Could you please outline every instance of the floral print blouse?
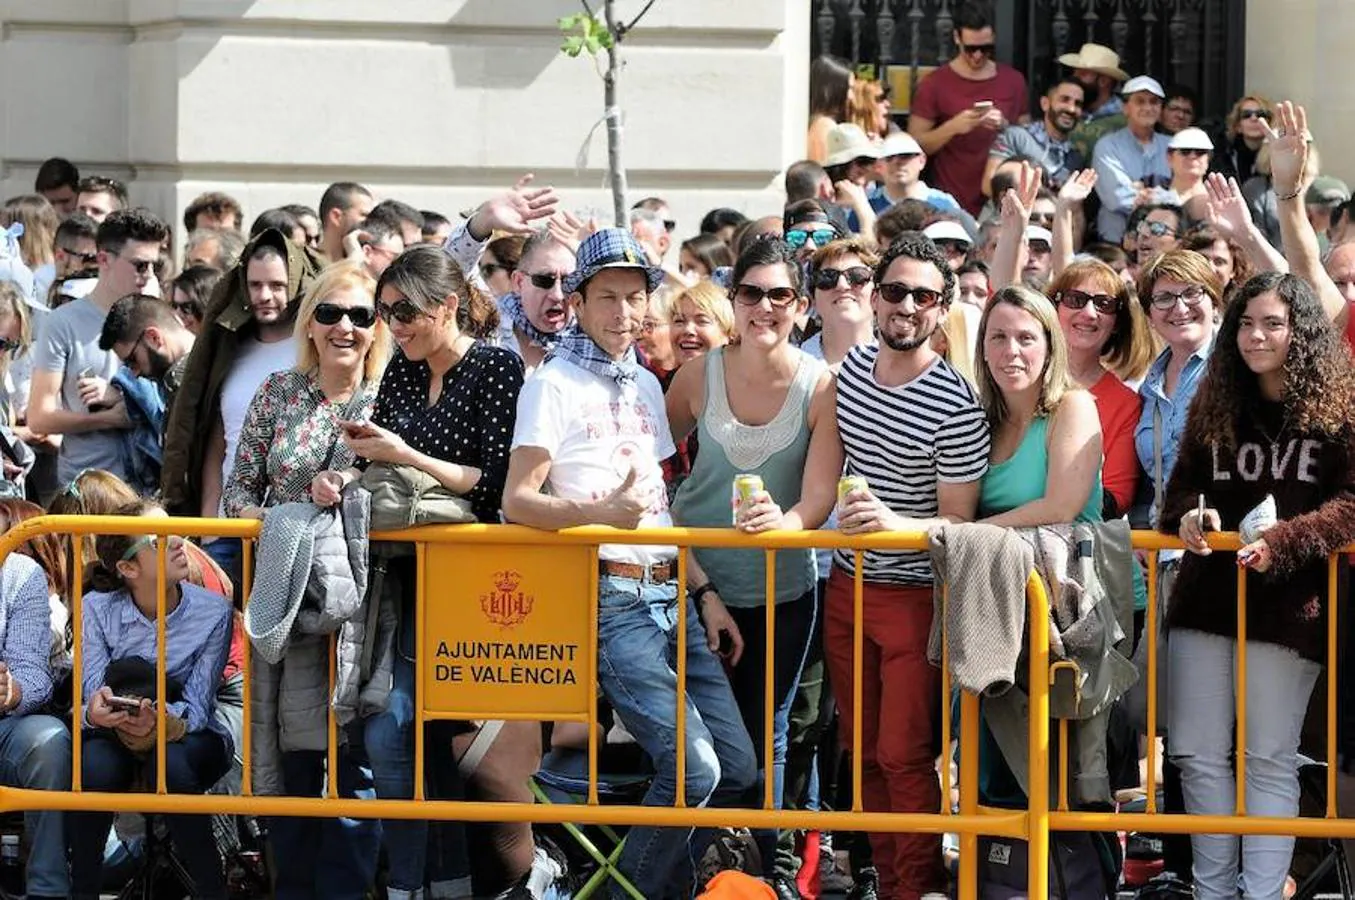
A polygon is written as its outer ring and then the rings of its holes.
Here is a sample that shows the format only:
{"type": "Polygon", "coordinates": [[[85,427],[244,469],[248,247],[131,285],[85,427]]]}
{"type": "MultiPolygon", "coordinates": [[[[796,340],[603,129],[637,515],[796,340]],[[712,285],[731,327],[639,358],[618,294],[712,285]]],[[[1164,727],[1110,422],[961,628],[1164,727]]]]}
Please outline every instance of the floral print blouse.
{"type": "Polygon", "coordinates": [[[376,398],[376,385],[364,381],[350,400],[337,404],[326,398],[318,382],[318,373],[305,373],[290,368],[267,376],[251,403],[240,434],[233,478],[223,489],[223,506],[226,516],[237,517],[245,506],[273,506],[290,502],[309,502],[311,481],[322,469],[347,469],[355,464],[354,454],[342,443],[338,420],[364,420],[370,417],[376,398]]]}

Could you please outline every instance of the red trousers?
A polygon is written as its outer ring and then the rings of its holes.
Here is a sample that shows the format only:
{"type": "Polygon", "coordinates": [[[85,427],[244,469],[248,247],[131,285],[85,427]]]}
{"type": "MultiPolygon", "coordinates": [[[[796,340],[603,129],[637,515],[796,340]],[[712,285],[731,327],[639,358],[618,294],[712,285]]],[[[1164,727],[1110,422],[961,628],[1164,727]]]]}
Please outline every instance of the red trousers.
{"type": "MultiPolygon", "coordinates": [[[[941,808],[940,784],[935,765],[935,736],[939,727],[941,674],[925,657],[933,610],[931,589],[867,583],[863,584],[862,747],[852,747],[852,723],[857,701],[853,694],[853,578],[835,566],[828,583],[825,605],[824,641],[831,684],[839,709],[842,742],[862,760],[862,807],[868,811],[937,813],[941,808]]],[[[883,899],[916,900],[925,892],[945,890],[947,879],[942,863],[939,834],[870,833],[870,838],[883,899]]]]}

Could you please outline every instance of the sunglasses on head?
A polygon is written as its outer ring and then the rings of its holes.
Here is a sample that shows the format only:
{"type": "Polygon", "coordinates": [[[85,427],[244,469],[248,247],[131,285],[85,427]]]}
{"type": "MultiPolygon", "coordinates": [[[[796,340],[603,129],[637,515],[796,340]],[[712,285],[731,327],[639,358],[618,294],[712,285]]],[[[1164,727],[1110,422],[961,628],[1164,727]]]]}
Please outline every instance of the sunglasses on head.
{"type": "Polygon", "coordinates": [[[873,279],[873,272],[865,266],[854,266],[846,269],[826,268],[818,270],[814,276],[814,288],[820,290],[831,290],[837,286],[841,278],[845,277],[849,285],[854,288],[870,283],[873,279]]]}
{"type": "Polygon", "coordinates": [[[426,314],[408,299],[401,299],[392,304],[387,304],[380,301],[375,302],[375,312],[387,323],[394,319],[402,324],[410,324],[426,314]]]}
{"type": "Polygon", "coordinates": [[[1145,232],[1149,235],[1155,237],[1174,236],[1178,233],[1176,229],[1165,223],[1156,221],[1142,223],[1139,227],[1139,232],[1142,237],[1145,232]]]}
{"type": "Polygon", "coordinates": [[[899,304],[911,297],[915,306],[919,310],[929,309],[939,304],[943,296],[941,291],[914,286],[901,282],[888,282],[878,285],[877,290],[881,298],[891,304],[899,304]]]}
{"type": "Polygon", "coordinates": [[[1093,294],[1078,290],[1064,290],[1055,295],[1054,299],[1055,303],[1073,311],[1084,309],[1090,303],[1100,314],[1113,314],[1117,312],[1119,307],[1119,301],[1117,297],[1104,294],[1093,294]]]}
{"type": "Polygon", "coordinates": [[[562,282],[564,275],[553,273],[533,273],[528,276],[532,285],[541,290],[548,290],[553,289],[558,282],[562,282]]]}
{"type": "Polygon", "coordinates": [[[792,287],[778,287],[766,289],[756,285],[746,284],[740,284],[733,290],[733,299],[741,305],[750,306],[758,306],[765,297],[774,308],[785,308],[791,306],[798,298],[797,292],[792,287]]]}
{"type": "Polygon", "coordinates": [[[801,229],[793,229],[785,233],[785,242],[794,250],[798,250],[804,247],[807,243],[812,242],[815,247],[822,247],[835,239],[836,233],[830,229],[809,230],[801,229]]]}
{"type": "Polygon", "coordinates": [[[990,57],[995,55],[996,49],[995,43],[985,43],[983,44],[961,44],[962,51],[966,54],[982,54],[990,57]]]}
{"type": "Polygon", "coordinates": [[[133,542],[121,556],[121,561],[130,561],[143,549],[156,547],[158,539],[156,535],[148,535],[139,538],[133,542]]]}
{"type": "Polygon", "coordinates": [[[1243,120],[1251,119],[1255,118],[1269,121],[1272,115],[1269,111],[1262,109],[1246,109],[1239,112],[1239,118],[1243,120]]]}
{"type": "Polygon", "coordinates": [[[329,326],[336,325],[346,316],[354,328],[365,329],[372,327],[376,319],[376,312],[374,308],[362,306],[348,307],[326,302],[322,302],[316,305],[313,315],[314,320],[321,325],[329,326]]]}

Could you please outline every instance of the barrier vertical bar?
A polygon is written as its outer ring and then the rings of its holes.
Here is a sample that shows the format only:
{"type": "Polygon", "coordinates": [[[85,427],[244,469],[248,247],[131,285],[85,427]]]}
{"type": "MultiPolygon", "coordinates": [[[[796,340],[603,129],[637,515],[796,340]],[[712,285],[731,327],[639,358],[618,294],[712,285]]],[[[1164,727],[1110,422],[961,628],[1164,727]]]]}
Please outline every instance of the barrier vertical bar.
{"type": "Polygon", "coordinates": [[[73,565],[72,582],[69,587],[71,597],[72,633],[72,748],[72,790],[77,793],[82,791],[82,743],[86,698],[83,697],[83,612],[84,544],[82,536],[71,535],[73,565]]]}
{"type": "Polygon", "coordinates": [[[1332,554],[1328,560],[1328,581],[1327,690],[1326,787],[1326,818],[1337,818],[1337,684],[1339,676],[1338,664],[1337,611],[1339,554],[1332,554]]]}
{"type": "Polygon", "coordinates": [[[952,789],[951,767],[954,757],[952,736],[953,730],[951,694],[951,683],[948,641],[948,633],[945,626],[947,620],[949,597],[948,584],[943,582],[941,600],[941,626],[942,630],[941,651],[941,742],[942,749],[941,782],[941,815],[949,815],[953,812],[951,799],[952,789]]]}
{"type": "MultiPolygon", "coordinates": [[[[243,643],[242,663],[243,685],[243,712],[242,735],[242,795],[252,797],[252,716],[251,712],[252,692],[252,642],[246,637],[243,643]]],[[[252,587],[253,555],[253,540],[245,537],[242,541],[242,583],[241,588],[242,610],[247,608],[248,600],[252,587]]]]}
{"type": "Polygon", "coordinates": [[[1031,900],[1046,900],[1048,891],[1048,867],[1050,843],[1048,746],[1049,740],[1049,636],[1048,601],[1044,587],[1038,576],[1032,573],[1028,582],[1027,592],[1030,624],[1030,697],[1028,797],[1029,820],[1028,894],[1031,900]]]}
{"type": "Polygon", "coordinates": [[[158,794],[167,794],[166,756],[167,752],[166,719],[167,695],[167,654],[166,649],[167,585],[166,567],[168,536],[164,536],[156,542],[157,586],[156,632],[157,648],[156,679],[156,761],[157,765],[156,788],[158,794]]]}
{"type": "Polygon", "coordinates": [[[1246,580],[1249,569],[1239,566],[1237,572],[1237,629],[1236,706],[1235,816],[1245,816],[1246,748],[1246,729],[1247,725],[1246,694],[1247,667],[1246,658],[1247,629],[1246,624],[1246,580]]]}
{"type": "MultiPolygon", "coordinates": [[[[588,656],[588,682],[590,689],[588,713],[589,730],[588,751],[588,805],[599,805],[598,786],[598,698],[600,694],[598,682],[597,662],[599,641],[599,617],[600,613],[599,594],[599,546],[593,543],[589,548],[589,595],[592,599],[589,617],[590,652],[588,656]]],[[[684,793],[682,748],[679,744],[677,802],[681,806],[684,793]]],[[[679,549],[679,578],[681,583],[685,578],[685,561],[679,549]]]]}
{"type": "MultiPolygon", "coordinates": [[[[965,817],[978,815],[978,787],[979,761],[978,757],[980,706],[978,696],[964,690],[961,694],[960,779],[960,814],[965,817]]],[[[979,849],[979,834],[967,831],[960,836],[960,849],[959,898],[973,898],[978,896],[977,872],[979,849]]]]}
{"type": "Polygon", "coordinates": [[[685,624],[687,597],[686,589],[689,547],[678,547],[678,587],[679,623],[680,628],[678,662],[678,697],[676,717],[676,726],[678,739],[676,745],[676,783],[675,804],[676,808],[686,808],[685,789],[686,757],[685,650],[685,624]]]}
{"type": "Polygon", "coordinates": [[[1159,613],[1158,580],[1158,551],[1149,551],[1148,557],[1147,608],[1143,640],[1147,640],[1147,729],[1146,812],[1150,814],[1157,812],[1156,795],[1157,772],[1156,767],[1157,725],[1157,655],[1159,651],[1157,618],[1159,613]]]}
{"type": "MultiPolygon", "coordinates": [[[[334,798],[338,797],[338,740],[334,704],[337,669],[337,644],[336,635],[330,634],[328,641],[329,664],[328,669],[328,694],[326,730],[327,736],[327,763],[326,792],[329,797],[334,798]]],[[[420,780],[417,774],[415,780],[420,780]]],[[[418,645],[416,642],[416,655],[418,645]]]]}
{"type": "Polygon", "coordinates": [[[854,610],[853,625],[853,659],[852,680],[853,684],[852,741],[852,812],[863,812],[862,797],[862,702],[863,680],[863,573],[864,553],[860,550],[854,550],[853,603],[854,610]]]}
{"type": "Polygon", "coordinates": [[[415,659],[414,744],[413,800],[425,801],[425,730],[424,726],[425,672],[422,663],[422,645],[424,634],[425,598],[428,580],[426,568],[427,564],[427,546],[424,541],[415,542],[416,563],[415,620],[415,632],[414,649],[415,659]]]}
{"type": "Polygon", "coordinates": [[[1061,812],[1069,812],[1068,787],[1068,719],[1059,718],[1058,780],[1059,779],[1057,794],[1057,809],[1061,812]]]}
{"type": "Polygon", "coordinates": [[[775,809],[774,758],[774,724],[776,708],[775,683],[775,628],[776,620],[775,549],[765,550],[766,638],[764,713],[764,795],[763,802],[766,809],[775,809]]]}

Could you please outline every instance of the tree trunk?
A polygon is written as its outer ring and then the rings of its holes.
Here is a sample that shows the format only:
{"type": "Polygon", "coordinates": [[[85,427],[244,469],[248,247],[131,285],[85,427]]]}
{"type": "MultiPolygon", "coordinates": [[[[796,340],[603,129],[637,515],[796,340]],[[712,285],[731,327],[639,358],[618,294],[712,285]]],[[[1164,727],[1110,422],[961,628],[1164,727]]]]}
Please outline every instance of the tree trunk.
{"type": "Polygon", "coordinates": [[[621,50],[618,35],[618,24],[615,17],[614,0],[604,0],[604,13],[606,26],[613,36],[612,45],[607,49],[608,63],[604,78],[604,95],[608,156],[609,179],[613,198],[613,209],[616,228],[629,228],[626,204],[627,187],[625,170],[622,161],[622,131],[621,112],[618,101],[618,80],[621,64],[621,50]]]}

